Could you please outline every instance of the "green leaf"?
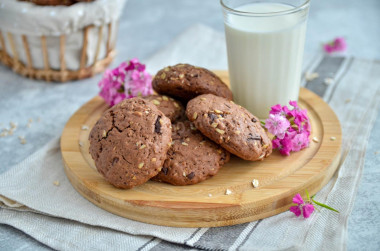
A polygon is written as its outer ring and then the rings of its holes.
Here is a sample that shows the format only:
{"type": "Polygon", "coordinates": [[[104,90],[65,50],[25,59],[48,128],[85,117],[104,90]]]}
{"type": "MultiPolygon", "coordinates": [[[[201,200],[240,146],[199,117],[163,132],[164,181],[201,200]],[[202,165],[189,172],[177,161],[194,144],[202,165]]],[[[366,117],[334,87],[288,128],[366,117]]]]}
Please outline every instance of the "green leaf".
{"type": "Polygon", "coordinates": [[[306,197],[307,195],[307,200],[310,201],[310,197],[307,189],[305,189],[306,197]]]}
{"type": "Polygon", "coordinates": [[[265,126],[265,122],[264,121],[260,121],[261,125],[264,126],[265,126]]]}
{"type": "Polygon", "coordinates": [[[314,203],[320,206],[330,210],[333,211],[337,212],[338,214],[339,212],[339,211],[322,203],[318,202],[313,199],[314,196],[311,198],[314,203]]]}

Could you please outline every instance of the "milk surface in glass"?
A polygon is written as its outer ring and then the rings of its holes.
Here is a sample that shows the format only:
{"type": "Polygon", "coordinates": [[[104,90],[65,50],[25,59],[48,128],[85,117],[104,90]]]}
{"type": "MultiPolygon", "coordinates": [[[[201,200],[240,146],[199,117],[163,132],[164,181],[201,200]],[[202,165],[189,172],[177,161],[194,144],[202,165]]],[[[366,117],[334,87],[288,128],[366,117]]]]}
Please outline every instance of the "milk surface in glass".
{"type": "MultiPolygon", "coordinates": [[[[288,104],[289,100],[298,100],[302,66],[302,61],[305,41],[306,21],[307,10],[303,13],[297,12],[280,15],[262,16],[255,17],[242,15],[230,15],[225,22],[225,26],[228,56],[229,70],[232,91],[236,102],[245,107],[260,118],[267,118],[271,106],[279,103],[283,105],[288,104]]],[[[244,12],[261,13],[274,13],[294,9],[294,6],[277,3],[252,3],[235,8],[236,10],[244,12]]]]}

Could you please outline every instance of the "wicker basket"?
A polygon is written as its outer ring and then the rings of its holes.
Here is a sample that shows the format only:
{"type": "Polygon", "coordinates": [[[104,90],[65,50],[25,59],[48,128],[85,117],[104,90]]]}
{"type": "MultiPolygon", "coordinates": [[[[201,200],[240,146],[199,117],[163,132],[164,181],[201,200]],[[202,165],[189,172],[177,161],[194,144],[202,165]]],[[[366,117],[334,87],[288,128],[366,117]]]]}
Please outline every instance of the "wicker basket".
{"type": "Polygon", "coordinates": [[[41,80],[62,82],[86,78],[90,77],[97,73],[102,72],[111,62],[115,55],[115,49],[116,33],[118,24],[117,20],[112,20],[107,23],[102,23],[95,25],[91,24],[80,28],[71,33],[56,35],[49,34],[45,35],[24,34],[14,29],[11,31],[3,29],[0,24],[0,59],[3,64],[13,69],[13,71],[27,77],[41,80]]]}

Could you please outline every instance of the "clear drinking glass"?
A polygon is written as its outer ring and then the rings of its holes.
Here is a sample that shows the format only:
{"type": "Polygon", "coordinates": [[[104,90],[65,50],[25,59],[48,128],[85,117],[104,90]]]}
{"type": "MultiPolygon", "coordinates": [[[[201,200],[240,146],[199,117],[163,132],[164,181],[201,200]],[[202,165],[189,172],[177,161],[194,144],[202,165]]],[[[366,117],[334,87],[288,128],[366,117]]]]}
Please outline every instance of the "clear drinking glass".
{"type": "Polygon", "coordinates": [[[228,58],[230,82],[235,101],[246,108],[260,118],[267,118],[271,105],[280,104],[285,105],[291,100],[298,100],[300,86],[303,54],[304,50],[306,26],[310,0],[270,0],[266,1],[244,0],[220,0],[223,9],[228,58]]]}

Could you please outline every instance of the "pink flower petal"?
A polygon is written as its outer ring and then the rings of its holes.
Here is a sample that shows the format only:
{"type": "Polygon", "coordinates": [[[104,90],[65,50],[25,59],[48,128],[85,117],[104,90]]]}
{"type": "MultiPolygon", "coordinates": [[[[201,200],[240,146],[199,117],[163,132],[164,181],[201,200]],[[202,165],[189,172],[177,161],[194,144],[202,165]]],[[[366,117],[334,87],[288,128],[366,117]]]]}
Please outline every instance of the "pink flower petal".
{"type": "Polygon", "coordinates": [[[289,210],[292,212],[298,217],[301,215],[301,208],[300,210],[299,206],[291,206],[289,210]]]}
{"type": "Polygon", "coordinates": [[[293,203],[300,205],[304,203],[304,202],[300,194],[299,193],[297,194],[293,197],[293,203]]]}
{"type": "Polygon", "coordinates": [[[314,211],[314,206],[311,204],[308,203],[302,207],[303,215],[304,218],[309,218],[310,216],[314,211]]]}

